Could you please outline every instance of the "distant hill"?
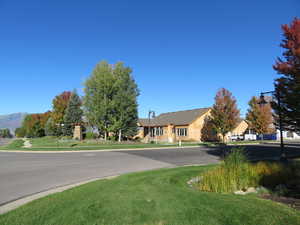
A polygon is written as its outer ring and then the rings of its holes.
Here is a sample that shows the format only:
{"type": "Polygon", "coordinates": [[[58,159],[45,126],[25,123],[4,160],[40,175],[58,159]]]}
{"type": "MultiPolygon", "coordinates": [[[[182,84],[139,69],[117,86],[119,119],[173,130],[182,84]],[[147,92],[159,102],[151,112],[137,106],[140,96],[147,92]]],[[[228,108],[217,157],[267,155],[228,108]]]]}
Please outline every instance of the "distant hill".
{"type": "Polygon", "coordinates": [[[23,120],[27,114],[25,113],[12,113],[14,114],[4,115],[0,115],[0,129],[3,128],[8,128],[10,129],[13,134],[15,130],[15,129],[21,126],[23,120]]]}

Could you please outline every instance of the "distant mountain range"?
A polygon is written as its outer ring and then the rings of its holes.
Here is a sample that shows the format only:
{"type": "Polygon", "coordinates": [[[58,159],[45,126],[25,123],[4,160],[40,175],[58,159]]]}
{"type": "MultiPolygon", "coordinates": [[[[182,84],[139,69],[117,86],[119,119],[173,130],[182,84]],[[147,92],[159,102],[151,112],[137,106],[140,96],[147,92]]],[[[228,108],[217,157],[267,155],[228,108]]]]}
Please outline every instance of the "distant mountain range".
{"type": "Polygon", "coordinates": [[[5,128],[6,128],[10,129],[13,134],[15,130],[15,129],[21,126],[23,120],[27,114],[25,113],[15,113],[11,114],[5,115],[0,115],[0,129],[5,128]]]}

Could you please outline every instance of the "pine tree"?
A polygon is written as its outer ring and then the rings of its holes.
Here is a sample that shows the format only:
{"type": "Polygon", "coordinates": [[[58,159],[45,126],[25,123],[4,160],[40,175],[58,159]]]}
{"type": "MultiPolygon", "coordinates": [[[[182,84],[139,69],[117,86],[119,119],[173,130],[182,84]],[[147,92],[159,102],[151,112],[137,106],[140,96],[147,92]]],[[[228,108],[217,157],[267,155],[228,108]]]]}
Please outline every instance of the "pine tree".
{"type": "Polygon", "coordinates": [[[249,108],[246,116],[246,120],[248,121],[250,129],[253,129],[256,133],[260,134],[264,134],[271,133],[275,130],[272,127],[273,119],[272,115],[272,111],[270,103],[269,103],[262,105],[258,105],[259,101],[256,97],[252,97],[248,104],[249,104],[249,108]]]}
{"type": "Polygon", "coordinates": [[[57,131],[58,127],[55,124],[52,118],[50,117],[46,123],[45,126],[45,135],[48,136],[57,136],[59,135],[58,133],[58,129],[57,131]]]}
{"type": "Polygon", "coordinates": [[[76,91],[77,90],[74,90],[71,95],[68,104],[64,117],[64,119],[63,134],[66,136],[72,136],[73,134],[74,125],[76,124],[80,124],[82,121],[83,112],[81,108],[81,104],[82,104],[81,100],[76,91]]]}
{"type": "Polygon", "coordinates": [[[285,129],[297,132],[300,132],[300,19],[295,18],[291,25],[283,25],[282,27],[284,34],[284,39],[280,46],[285,49],[283,55],[284,59],[279,58],[273,68],[282,76],[275,80],[275,84],[276,96],[281,102],[281,106],[280,108],[278,102],[274,102],[273,107],[278,116],[280,109],[282,117],[282,122],[285,129]]]}
{"type": "Polygon", "coordinates": [[[215,98],[215,102],[211,111],[212,123],[214,128],[216,132],[222,136],[223,143],[225,140],[225,135],[229,132],[233,130],[236,126],[239,120],[240,112],[237,107],[235,98],[232,96],[231,92],[230,92],[224,88],[221,88],[217,93],[215,98]]]}

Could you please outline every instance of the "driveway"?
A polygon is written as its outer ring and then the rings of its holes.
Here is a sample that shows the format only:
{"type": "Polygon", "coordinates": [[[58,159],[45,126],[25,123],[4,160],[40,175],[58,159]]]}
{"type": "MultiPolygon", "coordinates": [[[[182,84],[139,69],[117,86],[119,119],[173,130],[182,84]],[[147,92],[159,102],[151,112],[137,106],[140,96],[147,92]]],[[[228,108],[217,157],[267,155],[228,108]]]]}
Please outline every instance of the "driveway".
{"type": "Polygon", "coordinates": [[[7,203],[20,198],[57,187],[75,183],[95,178],[100,178],[132,172],[162,168],[175,167],[175,166],[191,164],[206,164],[218,162],[218,156],[208,154],[205,148],[197,148],[172,149],[129,151],[93,152],[45,153],[26,153],[0,152],[0,205],[7,203]]]}

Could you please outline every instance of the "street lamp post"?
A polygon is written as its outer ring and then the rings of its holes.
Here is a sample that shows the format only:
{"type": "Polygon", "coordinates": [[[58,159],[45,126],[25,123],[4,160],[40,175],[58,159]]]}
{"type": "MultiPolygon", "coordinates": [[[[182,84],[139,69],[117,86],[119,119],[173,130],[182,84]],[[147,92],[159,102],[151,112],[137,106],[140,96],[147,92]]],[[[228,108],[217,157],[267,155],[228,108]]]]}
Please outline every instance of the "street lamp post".
{"type": "Polygon", "coordinates": [[[280,92],[277,90],[275,91],[261,92],[260,97],[259,105],[263,105],[267,104],[267,103],[264,98],[265,95],[267,94],[271,94],[275,96],[277,100],[278,106],[278,113],[279,121],[280,139],[280,161],[285,162],[287,161],[287,159],[284,146],[283,137],[283,131],[282,114],[282,110],[281,99],[280,92]]]}
{"type": "Polygon", "coordinates": [[[148,132],[149,136],[148,143],[151,137],[151,124],[150,126],[151,119],[151,115],[153,119],[155,116],[155,111],[149,110],[148,117],[148,132]]]}

